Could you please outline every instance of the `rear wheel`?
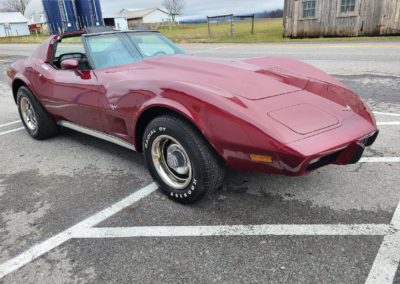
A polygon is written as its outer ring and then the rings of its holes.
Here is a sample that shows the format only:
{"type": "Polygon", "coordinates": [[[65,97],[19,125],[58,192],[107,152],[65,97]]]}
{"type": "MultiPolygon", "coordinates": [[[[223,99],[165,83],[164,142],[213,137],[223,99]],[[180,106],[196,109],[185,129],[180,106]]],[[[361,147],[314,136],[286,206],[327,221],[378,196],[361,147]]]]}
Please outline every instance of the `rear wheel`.
{"type": "Polygon", "coordinates": [[[216,154],[209,144],[199,132],[189,123],[177,116],[171,115],[165,115],[154,119],[146,128],[143,141],[144,154],[146,163],[152,176],[159,185],[161,190],[172,199],[180,203],[193,203],[201,199],[207,192],[211,192],[218,188],[222,184],[224,173],[224,167],[216,154]]]}
{"type": "Polygon", "coordinates": [[[56,122],[51,118],[43,107],[39,103],[31,92],[27,87],[23,86],[24,87],[20,87],[17,93],[17,101],[19,113],[22,121],[26,129],[30,136],[36,139],[41,140],[55,136],[58,132],[58,128],[56,122]]]}

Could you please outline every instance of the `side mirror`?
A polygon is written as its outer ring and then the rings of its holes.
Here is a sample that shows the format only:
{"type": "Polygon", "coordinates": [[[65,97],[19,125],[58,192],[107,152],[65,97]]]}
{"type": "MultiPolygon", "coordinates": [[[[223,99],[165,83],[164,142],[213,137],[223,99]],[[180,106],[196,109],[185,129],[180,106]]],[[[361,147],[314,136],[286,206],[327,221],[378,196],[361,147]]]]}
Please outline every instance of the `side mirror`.
{"type": "Polygon", "coordinates": [[[61,69],[66,70],[74,70],[78,69],[79,65],[79,62],[75,59],[67,59],[61,62],[61,69]]]}

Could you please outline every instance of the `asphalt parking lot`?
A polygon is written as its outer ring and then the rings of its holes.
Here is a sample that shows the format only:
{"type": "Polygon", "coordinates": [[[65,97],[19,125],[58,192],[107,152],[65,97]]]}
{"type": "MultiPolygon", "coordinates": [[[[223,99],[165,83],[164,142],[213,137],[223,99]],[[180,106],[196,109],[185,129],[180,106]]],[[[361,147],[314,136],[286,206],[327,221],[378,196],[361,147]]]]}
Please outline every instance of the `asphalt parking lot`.
{"type": "Polygon", "coordinates": [[[395,42],[366,43],[215,45],[190,44],[181,46],[190,54],[226,60],[265,56],[288,56],[309,62],[333,75],[356,91],[375,110],[381,133],[375,145],[367,151],[361,163],[350,166],[330,166],[320,169],[305,177],[287,177],[259,174],[229,172],[221,190],[197,204],[186,206],[173,203],[157,191],[140,155],[115,145],[71,131],[66,130],[58,137],[40,142],[32,139],[23,131],[4,73],[8,65],[16,59],[28,55],[34,47],[30,45],[0,45],[0,283],[257,283],[400,283],[400,92],[400,42],[395,42]]]}

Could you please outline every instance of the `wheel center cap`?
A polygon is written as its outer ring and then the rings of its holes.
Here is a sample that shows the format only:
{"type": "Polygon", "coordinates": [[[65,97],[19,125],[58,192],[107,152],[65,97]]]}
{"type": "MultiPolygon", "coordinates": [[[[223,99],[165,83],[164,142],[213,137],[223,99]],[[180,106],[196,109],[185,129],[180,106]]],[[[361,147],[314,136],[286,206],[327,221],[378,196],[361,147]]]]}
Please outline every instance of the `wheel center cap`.
{"type": "Polygon", "coordinates": [[[186,156],[183,151],[182,151],[178,145],[172,145],[168,147],[167,154],[167,165],[179,174],[187,174],[189,170],[186,156]]]}
{"type": "Polygon", "coordinates": [[[168,153],[167,156],[167,162],[168,166],[174,169],[178,168],[179,166],[179,162],[176,156],[172,154],[168,153]]]}

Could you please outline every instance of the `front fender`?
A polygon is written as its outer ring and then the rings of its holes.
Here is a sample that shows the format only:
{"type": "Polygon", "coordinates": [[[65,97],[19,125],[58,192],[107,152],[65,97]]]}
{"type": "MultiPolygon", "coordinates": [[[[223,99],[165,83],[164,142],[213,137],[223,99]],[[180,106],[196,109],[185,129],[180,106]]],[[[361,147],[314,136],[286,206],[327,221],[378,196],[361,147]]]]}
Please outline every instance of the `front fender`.
{"type": "Polygon", "coordinates": [[[142,108],[138,114],[135,124],[135,129],[138,128],[137,122],[143,114],[150,109],[155,108],[164,108],[176,112],[188,120],[200,131],[210,144],[225,161],[230,166],[236,169],[244,170],[248,169],[250,154],[268,155],[273,157],[273,162],[269,166],[274,167],[278,167],[278,158],[275,154],[281,145],[251,123],[251,120],[247,120],[245,114],[248,107],[246,104],[235,97],[226,95],[216,95],[209,92],[203,92],[204,86],[199,94],[199,89],[195,89],[194,86],[190,86],[190,94],[189,90],[165,89],[160,96],[153,97],[144,103],[142,108]]]}

